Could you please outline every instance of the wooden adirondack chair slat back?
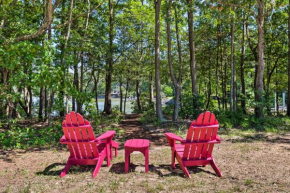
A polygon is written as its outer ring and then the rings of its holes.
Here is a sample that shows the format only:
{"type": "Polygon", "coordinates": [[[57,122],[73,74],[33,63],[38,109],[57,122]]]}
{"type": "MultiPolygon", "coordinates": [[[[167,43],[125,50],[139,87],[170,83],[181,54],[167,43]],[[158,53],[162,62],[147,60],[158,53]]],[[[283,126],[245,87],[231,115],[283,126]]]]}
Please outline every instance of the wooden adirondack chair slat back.
{"type": "Polygon", "coordinates": [[[73,112],[69,112],[71,113],[67,114],[65,119],[63,122],[62,126],[66,141],[67,142],[73,142],[68,144],[68,148],[70,152],[70,158],[83,159],[91,159],[99,157],[99,153],[96,144],[96,142],[88,142],[94,140],[95,138],[92,128],[90,124],[87,120],[84,120],[82,116],[80,114],[73,112]]]}
{"type": "MultiPolygon", "coordinates": [[[[217,133],[219,127],[218,122],[214,114],[207,111],[203,114],[200,114],[198,118],[194,121],[191,124],[187,134],[186,141],[187,142],[204,142],[216,139],[217,133]],[[213,126],[216,125],[216,127],[206,127],[209,126],[213,126]]],[[[187,160],[194,159],[204,159],[210,157],[212,153],[213,147],[214,144],[186,144],[185,147],[183,155],[183,159],[187,160]]]]}

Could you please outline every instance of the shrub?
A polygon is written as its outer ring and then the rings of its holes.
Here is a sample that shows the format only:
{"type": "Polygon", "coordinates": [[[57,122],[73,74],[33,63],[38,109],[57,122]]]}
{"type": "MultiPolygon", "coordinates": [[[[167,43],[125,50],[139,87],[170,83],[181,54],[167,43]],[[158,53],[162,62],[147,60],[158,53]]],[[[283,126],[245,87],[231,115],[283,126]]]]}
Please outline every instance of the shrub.
{"type": "Polygon", "coordinates": [[[17,125],[13,125],[10,129],[5,130],[4,132],[0,133],[0,139],[2,148],[18,148],[25,149],[29,147],[39,147],[44,146],[55,145],[59,143],[59,140],[63,134],[61,125],[57,125],[50,127],[33,128],[31,127],[21,127],[17,125]]]}

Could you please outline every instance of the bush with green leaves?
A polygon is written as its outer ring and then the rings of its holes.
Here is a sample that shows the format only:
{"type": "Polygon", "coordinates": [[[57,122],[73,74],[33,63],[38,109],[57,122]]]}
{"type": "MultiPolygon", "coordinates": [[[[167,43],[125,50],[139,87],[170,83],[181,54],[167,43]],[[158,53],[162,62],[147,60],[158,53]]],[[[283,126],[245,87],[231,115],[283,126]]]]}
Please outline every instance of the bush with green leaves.
{"type": "Polygon", "coordinates": [[[137,102],[137,100],[134,100],[132,103],[133,107],[132,105],[132,111],[133,109],[132,113],[141,113],[149,110],[154,109],[154,103],[148,98],[149,94],[148,92],[142,92],[140,96],[140,100],[141,110],[139,110],[137,102]]]}
{"type": "Polygon", "coordinates": [[[17,125],[12,125],[11,129],[7,129],[3,132],[0,133],[1,148],[18,148],[25,149],[31,147],[41,147],[59,144],[59,140],[63,134],[63,133],[61,125],[57,125],[50,127],[43,127],[37,128],[29,127],[25,127],[17,125]]]}
{"type": "Polygon", "coordinates": [[[182,99],[181,103],[182,107],[180,111],[180,115],[182,118],[186,118],[195,119],[199,114],[200,113],[199,108],[203,106],[204,105],[200,102],[202,98],[200,97],[202,96],[193,96],[191,92],[187,91],[183,93],[182,99]]]}
{"type": "Polygon", "coordinates": [[[234,112],[222,110],[215,110],[214,113],[219,122],[220,126],[227,129],[236,128],[244,130],[250,130],[261,131],[274,132],[276,133],[290,131],[290,120],[288,117],[278,116],[267,116],[267,118],[257,118],[252,114],[245,115],[243,114],[241,109],[240,109],[236,112],[234,112]]]}
{"type": "Polygon", "coordinates": [[[157,122],[157,120],[154,108],[149,110],[148,110],[143,113],[140,121],[141,121],[142,124],[155,123],[157,122]]]}

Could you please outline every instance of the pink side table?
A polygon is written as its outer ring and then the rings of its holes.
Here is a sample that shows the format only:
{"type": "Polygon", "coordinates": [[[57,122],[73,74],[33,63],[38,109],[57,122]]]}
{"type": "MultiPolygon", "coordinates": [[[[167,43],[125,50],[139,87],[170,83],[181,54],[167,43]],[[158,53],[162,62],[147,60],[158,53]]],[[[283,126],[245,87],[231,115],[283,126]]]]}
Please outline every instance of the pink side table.
{"type": "Polygon", "coordinates": [[[135,151],[140,151],[145,157],[145,172],[147,173],[149,170],[149,140],[143,139],[131,139],[126,141],[124,146],[125,148],[125,171],[127,174],[129,170],[130,160],[130,154],[135,151]]]}

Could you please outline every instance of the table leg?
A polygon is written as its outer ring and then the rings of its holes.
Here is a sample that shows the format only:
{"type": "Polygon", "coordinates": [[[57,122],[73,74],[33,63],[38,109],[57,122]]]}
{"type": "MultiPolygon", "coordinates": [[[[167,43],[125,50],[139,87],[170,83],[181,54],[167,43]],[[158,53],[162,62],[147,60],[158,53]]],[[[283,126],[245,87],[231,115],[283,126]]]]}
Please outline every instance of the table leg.
{"type": "Polygon", "coordinates": [[[111,143],[110,145],[110,158],[112,161],[113,157],[113,148],[111,143]]]}
{"type": "Polygon", "coordinates": [[[149,170],[149,149],[150,148],[146,149],[145,154],[145,172],[147,173],[149,170]]]}
{"type": "Polygon", "coordinates": [[[129,169],[129,164],[130,160],[128,159],[130,159],[130,155],[128,151],[125,150],[125,173],[128,173],[129,169]]]}

